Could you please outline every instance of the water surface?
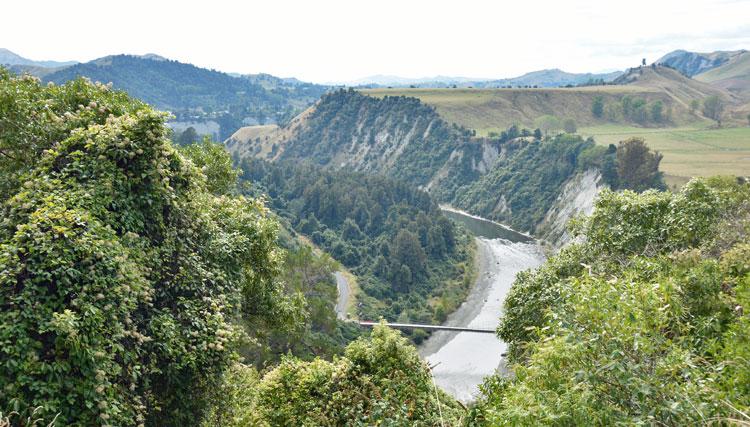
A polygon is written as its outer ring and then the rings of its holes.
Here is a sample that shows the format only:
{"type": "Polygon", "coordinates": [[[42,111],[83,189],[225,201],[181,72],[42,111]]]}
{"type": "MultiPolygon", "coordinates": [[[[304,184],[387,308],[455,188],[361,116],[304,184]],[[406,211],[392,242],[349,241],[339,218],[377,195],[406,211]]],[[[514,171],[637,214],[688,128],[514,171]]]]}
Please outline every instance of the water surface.
{"type": "MultiPolygon", "coordinates": [[[[478,278],[467,299],[444,323],[451,326],[467,326],[479,328],[496,328],[502,313],[503,302],[518,272],[540,265],[545,260],[542,248],[530,237],[497,223],[458,212],[444,210],[445,215],[462,224],[476,235],[478,252],[477,256],[478,278]]],[[[433,334],[420,348],[420,352],[433,367],[433,375],[437,384],[454,397],[468,403],[474,399],[484,378],[492,374],[503,365],[502,355],[506,350],[506,344],[491,334],[440,331],[433,334]]]]}

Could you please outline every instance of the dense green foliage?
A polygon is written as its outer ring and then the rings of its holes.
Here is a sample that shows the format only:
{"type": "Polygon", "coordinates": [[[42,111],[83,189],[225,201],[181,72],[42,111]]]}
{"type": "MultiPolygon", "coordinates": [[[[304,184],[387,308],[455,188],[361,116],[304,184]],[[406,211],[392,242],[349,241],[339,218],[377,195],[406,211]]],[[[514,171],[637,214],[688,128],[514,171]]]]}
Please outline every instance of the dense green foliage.
{"type": "Polygon", "coordinates": [[[537,425],[610,425],[659,424],[678,425],[729,422],[733,419],[745,422],[750,403],[750,357],[750,324],[746,310],[750,301],[750,248],[747,243],[750,232],[750,184],[732,178],[692,181],[678,194],[650,191],[643,193],[605,191],[598,200],[593,215],[576,226],[586,239],[565,249],[538,270],[519,275],[505,303],[505,313],[499,329],[500,338],[509,343],[515,376],[510,379],[491,377],[483,387],[483,397],[473,415],[479,421],[491,424],[537,425]]]}
{"type": "Polygon", "coordinates": [[[70,136],[73,131],[91,122],[104,124],[109,115],[119,116],[133,113],[144,108],[143,104],[129,100],[125,94],[77,81],[64,86],[40,87],[38,79],[32,77],[14,78],[0,66],[0,149],[0,202],[5,200],[19,187],[21,177],[32,169],[41,158],[44,151],[70,136]]]}
{"type": "Polygon", "coordinates": [[[79,77],[86,77],[93,81],[105,83],[111,82],[114,88],[126,91],[130,95],[157,107],[170,110],[180,120],[190,121],[211,119],[218,122],[221,127],[219,138],[226,138],[243,125],[243,119],[251,118],[260,123],[270,119],[274,123],[288,119],[326,92],[328,87],[264,75],[235,77],[228,74],[166,59],[155,59],[126,55],[117,55],[67,67],[44,77],[45,81],[61,84],[79,77]]]}
{"type": "MultiPolygon", "coordinates": [[[[274,279],[281,258],[275,244],[277,227],[260,200],[217,194],[227,188],[211,180],[229,172],[205,174],[171,146],[162,114],[105,87],[78,80],[64,86],[42,86],[30,78],[14,78],[5,73],[0,74],[0,109],[11,114],[3,114],[2,150],[12,154],[1,161],[3,191],[0,230],[0,411],[18,410],[23,414],[41,405],[43,417],[59,414],[57,422],[63,425],[185,425],[199,417],[205,404],[204,393],[219,380],[221,371],[234,360],[236,342],[263,330],[297,323],[298,304],[286,297],[274,279]],[[26,141],[29,151],[17,157],[26,141]]],[[[205,169],[227,167],[228,154],[200,153],[205,169]]]]}
{"type": "Polygon", "coordinates": [[[284,285],[287,295],[301,294],[305,299],[306,314],[303,325],[299,325],[292,330],[284,329],[269,330],[261,339],[266,345],[256,345],[244,346],[240,351],[247,362],[252,362],[255,366],[262,367],[279,362],[282,356],[290,353],[299,359],[308,360],[318,356],[329,359],[334,355],[342,353],[346,344],[361,335],[363,331],[358,325],[337,320],[334,308],[338,295],[333,273],[341,269],[340,264],[331,258],[327,253],[314,250],[311,246],[303,241],[283,218],[279,218],[282,225],[279,235],[279,245],[286,250],[277,280],[284,285]]]}
{"type": "Polygon", "coordinates": [[[353,271],[359,278],[359,283],[366,295],[361,295],[360,318],[376,319],[382,316],[389,320],[432,322],[442,321],[464,298],[470,283],[469,237],[444,216],[429,195],[402,182],[380,176],[344,171],[324,170],[311,164],[268,163],[264,161],[247,159],[242,162],[243,178],[256,185],[256,191],[270,195],[272,208],[289,220],[296,230],[311,237],[312,241],[353,271]]]}
{"type": "Polygon", "coordinates": [[[250,367],[237,366],[227,372],[225,384],[217,392],[216,404],[205,425],[239,426],[254,425],[291,426],[346,425],[359,426],[382,425],[409,425],[422,426],[459,425],[464,412],[462,407],[434,385],[428,367],[415,350],[399,333],[381,326],[374,329],[371,338],[357,340],[347,347],[344,355],[329,362],[319,359],[308,362],[287,358],[260,379],[250,367]]]}

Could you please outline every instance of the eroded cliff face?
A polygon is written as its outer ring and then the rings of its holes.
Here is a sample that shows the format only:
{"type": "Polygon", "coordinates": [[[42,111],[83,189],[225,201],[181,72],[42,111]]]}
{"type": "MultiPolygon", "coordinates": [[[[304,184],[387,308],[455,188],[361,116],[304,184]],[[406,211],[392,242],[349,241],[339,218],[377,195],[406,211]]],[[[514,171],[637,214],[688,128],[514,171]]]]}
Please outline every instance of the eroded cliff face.
{"type": "Polygon", "coordinates": [[[572,238],[567,229],[568,222],[577,215],[590,215],[593,211],[596,197],[606,186],[599,171],[595,169],[590,169],[571,177],[565,185],[553,206],[547,213],[543,221],[537,228],[537,235],[551,245],[553,249],[558,249],[570,242],[572,238]]]}

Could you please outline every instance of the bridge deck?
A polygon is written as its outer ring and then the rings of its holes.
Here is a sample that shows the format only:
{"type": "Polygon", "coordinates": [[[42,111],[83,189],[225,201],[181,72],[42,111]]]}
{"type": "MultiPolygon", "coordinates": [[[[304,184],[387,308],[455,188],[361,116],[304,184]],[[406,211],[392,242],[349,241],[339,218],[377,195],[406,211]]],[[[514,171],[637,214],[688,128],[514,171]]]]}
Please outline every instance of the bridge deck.
{"type": "MultiPolygon", "coordinates": [[[[493,329],[476,328],[462,327],[458,327],[438,325],[417,324],[399,323],[385,323],[385,326],[401,329],[414,329],[437,330],[442,330],[460,332],[493,333],[497,332],[493,329]]],[[[362,326],[375,326],[381,324],[380,322],[364,321],[357,322],[362,326]]]]}

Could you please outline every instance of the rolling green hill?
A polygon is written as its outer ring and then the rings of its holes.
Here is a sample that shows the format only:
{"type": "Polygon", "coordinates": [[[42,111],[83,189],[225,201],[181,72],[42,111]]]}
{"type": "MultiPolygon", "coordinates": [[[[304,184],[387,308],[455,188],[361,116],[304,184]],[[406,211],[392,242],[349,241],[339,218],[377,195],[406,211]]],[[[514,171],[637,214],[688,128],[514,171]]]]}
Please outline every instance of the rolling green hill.
{"type": "Polygon", "coordinates": [[[594,86],[581,88],[479,89],[365,89],[361,93],[380,98],[391,96],[405,96],[418,98],[424,103],[435,107],[436,111],[447,121],[476,130],[478,134],[485,135],[491,131],[500,131],[513,124],[533,128],[535,119],[544,115],[554,115],[573,118],[581,125],[591,125],[606,122],[591,115],[591,106],[595,97],[602,96],[606,102],[618,101],[624,95],[638,96],[650,101],[661,100],[668,103],[669,97],[654,90],[628,86],[594,86]]]}
{"type": "Polygon", "coordinates": [[[668,116],[662,123],[647,123],[647,127],[668,127],[706,121],[700,114],[691,113],[689,105],[693,99],[701,100],[712,95],[720,96],[728,103],[736,102],[732,95],[705,83],[689,79],[666,67],[646,67],[632,70],[615,79],[616,85],[594,86],[571,88],[480,89],[368,89],[361,92],[375,97],[394,96],[406,96],[415,97],[427,104],[432,105],[445,120],[476,130],[480,134],[501,130],[512,124],[533,128],[538,117],[545,115],[552,115],[562,118],[572,118],[581,126],[594,126],[608,123],[639,124],[634,120],[623,116],[611,117],[607,115],[597,119],[592,113],[592,103],[596,97],[602,97],[605,104],[619,103],[625,95],[633,99],[642,99],[647,103],[661,101],[668,116]]]}
{"type": "Polygon", "coordinates": [[[692,77],[721,66],[732,60],[736,56],[747,52],[743,50],[733,51],[718,51],[706,53],[691,52],[683,50],[674,50],[659,59],[654,63],[668,66],[677,70],[688,77],[692,77]]]}
{"type": "Polygon", "coordinates": [[[268,75],[235,76],[152,55],[143,56],[115,55],[64,68],[43,77],[44,81],[60,84],[80,76],[104,83],[112,82],[114,88],[126,91],[131,95],[159,108],[171,111],[176,117],[176,122],[184,124],[177,129],[192,125],[200,129],[200,124],[213,123],[212,127],[219,129],[214,137],[224,139],[238,128],[249,123],[273,123],[285,121],[301,111],[327,91],[327,87],[298,81],[293,79],[283,79],[268,75]]]}
{"type": "Polygon", "coordinates": [[[736,94],[746,100],[750,99],[750,52],[746,51],[742,52],[734,56],[728,61],[720,66],[696,75],[695,79],[729,91],[736,94]]]}

